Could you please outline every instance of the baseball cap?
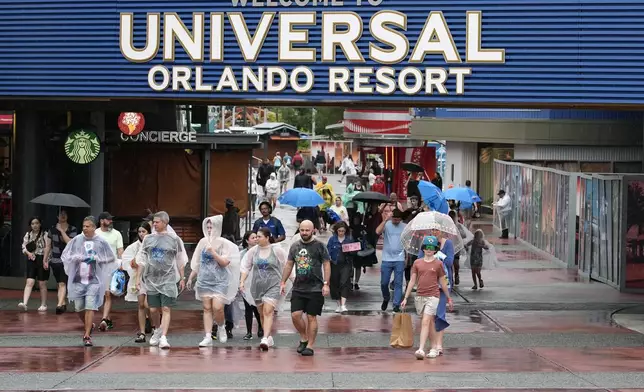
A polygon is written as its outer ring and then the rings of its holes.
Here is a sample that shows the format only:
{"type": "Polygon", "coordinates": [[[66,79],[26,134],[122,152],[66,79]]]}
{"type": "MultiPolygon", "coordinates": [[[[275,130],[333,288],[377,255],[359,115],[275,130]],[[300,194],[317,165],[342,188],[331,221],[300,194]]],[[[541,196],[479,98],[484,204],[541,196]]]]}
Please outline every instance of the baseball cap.
{"type": "Polygon", "coordinates": [[[113,220],[114,217],[109,213],[109,212],[105,211],[101,213],[100,213],[98,217],[99,222],[104,219],[109,220],[113,220]]]}
{"type": "Polygon", "coordinates": [[[229,206],[231,206],[235,204],[235,201],[233,199],[229,198],[228,197],[225,201],[225,204],[229,206]]]}
{"type": "Polygon", "coordinates": [[[437,237],[433,236],[425,236],[422,243],[422,248],[425,249],[429,248],[430,250],[434,250],[438,248],[438,241],[437,237]]]}
{"type": "Polygon", "coordinates": [[[499,195],[505,195],[506,192],[503,190],[499,190],[497,194],[497,195],[501,196],[499,195]]]}

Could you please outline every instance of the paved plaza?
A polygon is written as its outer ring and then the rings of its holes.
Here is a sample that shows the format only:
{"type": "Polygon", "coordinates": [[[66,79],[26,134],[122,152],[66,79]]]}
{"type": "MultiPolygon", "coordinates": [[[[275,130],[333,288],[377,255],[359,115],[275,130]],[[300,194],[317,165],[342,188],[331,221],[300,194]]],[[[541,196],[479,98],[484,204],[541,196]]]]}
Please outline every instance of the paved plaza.
{"type": "MultiPolygon", "coordinates": [[[[498,240],[488,220],[477,222],[497,249],[499,261],[497,269],[484,272],[485,289],[472,292],[468,269],[461,272],[461,283],[455,296],[455,311],[447,316],[451,325],[446,334],[445,356],[418,362],[413,356],[414,349],[393,349],[388,346],[394,314],[380,311],[379,267],[369,269],[361,281],[361,290],[348,299],[348,315],[334,314],[335,305],[329,299],[321,320],[315,357],[301,357],[295,351],[298,340],[287,310],[279,313],[274,329],[276,348],[264,353],[258,350],[259,339],[244,341],[245,328],[242,321],[226,345],[216,342],[212,348],[199,349],[197,345],[203,336],[200,306],[192,292],[184,292],[175,311],[168,338],[173,348],[164,350],[135,342],[135,307],[118,300],[114,314],[114,331],[94,333],[94,348],[81,347],[81,324],[73,312],[62,315],[19,312],[16,307],[22,292],[2,291],[0,299],[0,390],[190,390],[207,388],[230,390],[335,390],[540,389],[620,390],[644,387],[644,336],[635,330],[623,328],[614,322],[613,312],[625,310],[618,315],[634,329],[642,328],[636,320],[641,297],[622,294],[601,283],[587,283],[547,256],[515,240],[498,240]]],[[[287,230],[292,234],[295,210],[286,207],[277,209],[276,215],[286,223],[287,230]]]]}

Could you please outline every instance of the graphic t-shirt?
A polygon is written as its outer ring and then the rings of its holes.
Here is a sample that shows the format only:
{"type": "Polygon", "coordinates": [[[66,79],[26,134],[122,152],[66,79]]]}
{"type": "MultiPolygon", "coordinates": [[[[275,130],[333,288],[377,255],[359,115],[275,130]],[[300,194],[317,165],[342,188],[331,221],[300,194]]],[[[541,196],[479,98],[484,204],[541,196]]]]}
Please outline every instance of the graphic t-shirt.
{"type": "Polygon", "coordinates": [[[96,274],[96,263],[97,253],[94,247],[94,241],[85,241],[83,245],[84,251],[84,256],[83,260],[79,265],[75,276],[73,280],[74,283],[80,283],[84,285],[93,284],[99,284],[96,274]]]}
{"type": "Polygon", "coordinates": [[[314,239],[310,242],[306,243],[300,240],[292,244],[290,248],[288,260],[294,260],[294,267],[296,271],[296,276],[293,288],[293,292],[310,293],[321,293],[324,280],[322,267],[324,262],[331,260],[326,247],[322,242],[314,239]]]}

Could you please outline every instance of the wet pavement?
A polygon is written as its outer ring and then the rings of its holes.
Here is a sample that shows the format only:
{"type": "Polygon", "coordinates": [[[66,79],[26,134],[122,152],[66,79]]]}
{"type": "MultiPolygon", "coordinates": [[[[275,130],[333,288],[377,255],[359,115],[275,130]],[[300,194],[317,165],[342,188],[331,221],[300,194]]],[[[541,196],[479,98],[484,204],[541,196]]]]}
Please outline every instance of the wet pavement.
{"type": "MultiPolygon", "coordinates": [[[[499,240],[486,220],[476,225],[483,228],[499,254],[498,268],[482,272],[486,285],[483,290],[472,290],[468,270],[461,270],[461,283],[454,294],[456,309],[447,316],[451,326],[446,331],[443,357],[418,361],[412,356],[415,348],[395,349],[388,347],[394,317],[390,310],[382,312],[378,265],[368,270],[360,282],[361,290],[351,294],[346,315],[334,313],[335,303],[328,299],[319,322],[319,334],[314,357],[300,357],[295,351],[299,338],[292,326],[287,304],[277,315],[273,333],[276,347],[267,353],[259,352],[257,337],[250,341],[240,339],[246,333],[243,321],[233,331],[234,337],[225,344],[217,342],[210,348],[198,349],[197,344],[203,336],[200,304],[189,291],[183,294],[175,311],[168,339],[173,348],[164,350],[133,342],[136,326],[134,305],[117,300],[113,312],[114,330],[94,335],[94,348],[81,347],[81,326],[75,314],[54,315],[52,302],[48,313],[22,312],[15,309],[21,292],[0,290],[0,390],[139,391],[151,390],[184,391],[215,389],[242,391],[292,390],[391,391],[399,390],[436,391],[452,389],[487,391],[497,390],[586,391],[598,390],[633,391],[644,387],[644,334],[643,311],[613,313],[642,303],[641,296],[622,294],[605,285],[587,282],[572,271],[517,240],[499,240]]],[[[276,209],[275,215],[283,221],[289,234],[293,234],[295,210],[285,207],[276,209]]],[[[413,315],[416,345],[420,326],[418,318],[413,315]]]]}

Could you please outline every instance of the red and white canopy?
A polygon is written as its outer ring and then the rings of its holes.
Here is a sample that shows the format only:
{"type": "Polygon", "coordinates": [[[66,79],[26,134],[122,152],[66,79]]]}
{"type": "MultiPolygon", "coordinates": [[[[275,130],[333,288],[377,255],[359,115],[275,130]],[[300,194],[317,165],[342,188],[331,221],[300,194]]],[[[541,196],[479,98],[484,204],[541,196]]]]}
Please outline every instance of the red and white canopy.
{"type": "Polygon", "coordinates": [[[412,118],[408,110],[377,110],[355,109],[347,109],[344,113],[344,133],[361,134],[396,135],[408,135],[410,132],[410,127],[412,118]]]}

